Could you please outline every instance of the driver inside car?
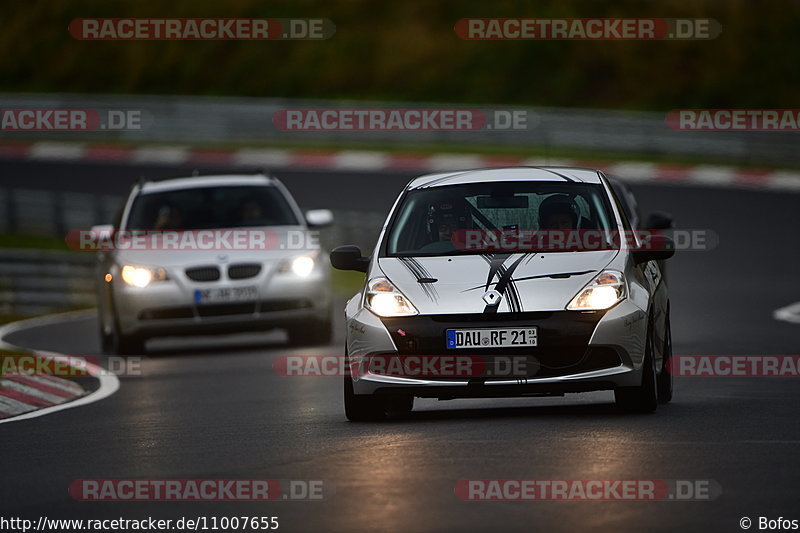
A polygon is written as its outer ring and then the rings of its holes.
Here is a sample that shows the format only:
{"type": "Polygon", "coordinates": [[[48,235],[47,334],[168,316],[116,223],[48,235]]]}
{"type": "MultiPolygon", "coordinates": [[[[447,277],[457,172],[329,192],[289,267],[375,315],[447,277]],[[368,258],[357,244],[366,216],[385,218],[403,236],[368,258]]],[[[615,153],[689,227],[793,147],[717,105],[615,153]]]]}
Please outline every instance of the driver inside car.
{"type": "Polygon", "coordinates": [[[579,214],[578,208],[574,200],[565,194],[556,194],[550,196],[543,201],[539,208],[539,225],[540,229],[549,230],[572,230],[577,229],[579,214]]]}
{"type": "Polygon", "coordinates": [[[473,227],[472,218],[465,200],[461,198],[454,198],[441,201],[429,206],[427,214],[427,231],[430,242],[419,250],[425,252],[438,252],[454,250],[453,237],[459,230],[467,230],[473,227]]]}

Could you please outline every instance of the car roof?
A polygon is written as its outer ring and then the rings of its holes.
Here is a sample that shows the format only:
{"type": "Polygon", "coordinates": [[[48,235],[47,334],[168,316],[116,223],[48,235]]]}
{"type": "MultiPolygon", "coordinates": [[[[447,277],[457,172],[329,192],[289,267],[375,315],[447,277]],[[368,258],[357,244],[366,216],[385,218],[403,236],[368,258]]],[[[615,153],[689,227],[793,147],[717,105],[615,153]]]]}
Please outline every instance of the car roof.
{"type": "Polygon", "coordinates": [[[197,188],[221,186],[267,186],[274,185],[276,180],[268,176],[262,174],[248,175],[232,175],[215,175],[203,176],[181,177],[172,178],[156,181],[146,181],[141,184],[140,189],[141,194],[197,188]]]}
{"type": "Polygon", "coordinates": [[[509,167],[476,169],[453,172],[437,173],[421,176],[409,182],[408,189],[415,189],[482,182],[523,181],[544,181],[590,183],[595,184],[600,184],[600,173],[595,169],[572,167],[549,166],[545,167],[509,167]]]}

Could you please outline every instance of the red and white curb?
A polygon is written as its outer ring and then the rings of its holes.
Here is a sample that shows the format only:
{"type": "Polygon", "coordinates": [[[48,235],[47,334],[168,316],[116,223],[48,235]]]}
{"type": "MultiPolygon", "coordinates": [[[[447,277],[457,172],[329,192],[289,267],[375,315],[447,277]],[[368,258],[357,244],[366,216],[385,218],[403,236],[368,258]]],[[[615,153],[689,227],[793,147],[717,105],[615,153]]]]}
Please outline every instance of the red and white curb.
{"type": "Polygon", "coordinates": [[[49,142],[0,143],[0,158],[45,161],[73,161],[173,165],[209,165],[274,169],[290,168],[353,171],[409,171],[426,172],[502,166],[576,166],[601,169],[607,173],[631,182],[763,189],[800,192],[800,171],[746,168],[718,165],[687,165],[638,162],[612,162],[471,154],[424,154],[350,150],[340,151],[266,149],[211,149],[186,146],[120,146],[85,143],[49,142]]]}
{"type": "MultiPolygon", "coordinates": [[[[98,401],[114,393],[120,387],[117,376],[90,363],[85,362],[86,367],[81,369],[99,380],[99,387],[94,391],[87,394],[84,389],[72,381],[53,376],[0,375],[0,424],[33,418],[98,401]]],[[[92,311],[74,311],[24,320],[7,324],[0,328],[0,348],[13,351],[23,349],[3,341],[5,337],[15,331],[52,324],[71,318],[77,318],[94,313],[92,311]]],[[[62,361],[74,367],[74,360],[59,353],[33,350],[34,354],[40,357],[62,361]]]]}

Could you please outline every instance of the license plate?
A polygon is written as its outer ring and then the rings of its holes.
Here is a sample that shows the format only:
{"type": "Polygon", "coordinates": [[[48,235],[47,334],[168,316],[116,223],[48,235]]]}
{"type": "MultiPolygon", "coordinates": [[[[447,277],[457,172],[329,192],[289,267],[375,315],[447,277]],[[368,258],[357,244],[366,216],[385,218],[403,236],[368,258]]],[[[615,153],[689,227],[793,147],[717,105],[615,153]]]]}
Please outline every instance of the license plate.
{"type": "Polygon", "coordinates": [[[252,301],[257,299],[258,295],[258,288],[255,286],[248,286],[244,287],[215,288],[199,290],[194,291],[194,299],[195,303],[220,303],[233,302],[252,301]]]}
{"type": "Polygon", "coordinates": [[[538,328],[534,326],[520,328],[493,328],[471,329],[447,329],[446,345],[449,349],[470,348],[496,348],[519,347],[534,347],[538,345],[538,328]]]}

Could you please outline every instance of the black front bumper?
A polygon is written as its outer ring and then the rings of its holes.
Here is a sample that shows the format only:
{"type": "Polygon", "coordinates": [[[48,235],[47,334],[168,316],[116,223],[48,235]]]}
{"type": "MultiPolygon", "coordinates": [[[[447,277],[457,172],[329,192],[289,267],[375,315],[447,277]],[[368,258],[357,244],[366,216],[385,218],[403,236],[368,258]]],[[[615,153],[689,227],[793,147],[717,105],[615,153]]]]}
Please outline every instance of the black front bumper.
{"type": "MultiPolygon", "coordinates": [[[[398,356],[411,355],[437,356],[442,355],[476,356],[484,360],[487,368],[494,368],[495,364],[505,365],[509,358],[520,358],[527,362],[522,371],[522,375],[484,377],[483,379],[536,378],[555,377],[616,367],[623,362],[614,346],[589,346],[589,341],[598,323],[606,312],[585,312],[559,311],[520,313],[428,315],[382,319],[398,350],[398,356]],[[507,328],[536,326],[538,330],[538,346],[519,348],[478,348],[446,349],[446,333],[447,329],[500,327],[507,328]]],[[[474,376],[475,381],[480,381],[481,376],[474,376]]]]}

